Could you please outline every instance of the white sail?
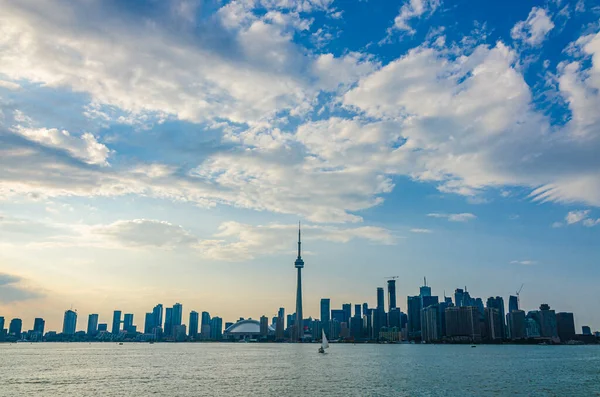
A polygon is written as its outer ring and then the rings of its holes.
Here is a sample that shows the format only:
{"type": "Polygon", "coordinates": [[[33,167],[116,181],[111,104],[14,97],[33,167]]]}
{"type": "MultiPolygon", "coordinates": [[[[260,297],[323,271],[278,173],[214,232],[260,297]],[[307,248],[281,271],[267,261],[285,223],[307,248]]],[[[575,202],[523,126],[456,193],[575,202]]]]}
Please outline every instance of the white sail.
{"type": "Polygon", "coordinates": [[[323,349],[327,349],[329,346],[329,344],[326,336],[323,330],[322,333],[322,347],[323,349]]]}

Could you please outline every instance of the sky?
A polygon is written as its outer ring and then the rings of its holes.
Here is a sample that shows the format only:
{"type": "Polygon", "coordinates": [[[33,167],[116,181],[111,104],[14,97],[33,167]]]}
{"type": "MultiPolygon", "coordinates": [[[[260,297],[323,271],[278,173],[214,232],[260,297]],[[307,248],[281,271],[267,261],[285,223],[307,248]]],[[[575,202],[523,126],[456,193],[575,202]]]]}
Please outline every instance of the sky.
{"type": "Polygon", "coordinates": [[[45,317],[48,329],[61,330],[63,311],[72,307],[79,311],[78,329],[85,329],[89,313],[100,313],[100,322],[110,323],[113,309],[135,314],[134,323],[143,328],[143,315],[156,304],[183,303],[185,319],[190,310],[207,311],[228,321],[294,310],[297,224],[303,222],[304,316],[319,317],[319,299],[329,296],[335,309],[345,302],[375,304],[377,286],[385,286],[386,277],[397,276],[399,308],[406,310],[406,295],[417,295],[424,276],[437,296],[465,287],[475,297],[503,296],[505,301],[522,286],[521,306],[530,311],[547,302],[556,311],[574,311],[576,325],[600,329],[598,286],[600,267],[600,2],[589,0],[508,1],[380,0],[134,0],[0,0],[0,316],[23,318],[25,330],[33,327],[33,317],[45,317]]]}

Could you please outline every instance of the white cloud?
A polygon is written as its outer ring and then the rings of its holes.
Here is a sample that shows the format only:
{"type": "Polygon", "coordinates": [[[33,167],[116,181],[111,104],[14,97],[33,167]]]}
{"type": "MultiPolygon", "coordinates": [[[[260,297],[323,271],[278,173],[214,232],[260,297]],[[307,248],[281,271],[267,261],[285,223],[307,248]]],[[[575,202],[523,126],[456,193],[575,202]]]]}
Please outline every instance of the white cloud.
{"type": "Polygon", "coordinates": [[[511,37],[515,40],[525,43],[530,46],[539,46],[545,39],[548,33],[554,28],[554,24],[543,8],[533,7],[526,20],[524,21],[520,21],[515,25],[511,31],[511,37]]]}
{"type": "Polygon", "coordinates": [[[590,211],[588,210],[579,210],[577,211],[570,211],[565,218],[566,223],[568,224],[572,224],[577,223],[581,221],[587,217],[590,211]]]}
{"type": "Polygon", "coordinates": [[[199,241],[197,238],[180,226],[163,221],[143,219],[137,219],[128,221],[122,220],[108,225],[96,226],[91,229],[91,234],[103,236],[116,241],[126,246],[139,247],[148,247],[171,248],[191,245],[199,241]]]}
{"type": "Polygon", "coordinates": [[[537,261],[527,260],[514,260],[509,263],[514,264],[524,265],[526,266],[533,265],[537,264],[537,261]]]}
{"type": "Polygon", "coordinates": [[[449,220],[447,221],[458,222],[467,222],[471,220],[473,220],[477,218],[474,214],[470,213],[458,213],[454,214],[438,213],[430,213],[426,215],[429,217],[440,218],[444,218],[449,220]]]}
{"type": "Polygon", "coordinates": [[[19,84],[13,82],[2,80],[0,80],[0,88],[3,88],[11,90],[17,90],[21,88],[19,84]]]}
{"type": "Polygon", "coordinates": [[[410,229],[410,232],[415,233],[430,233],[434,232],[430,229],[418,228],[414,228],[410,229]]]}
{"type": "Polygon", "coordinates": [[[425,14],[431,14],[441,5],[441,0],[407,0],[400,9],[400,13],[394,18],[394,28],[398,30],[407,31],[410,33],[414,33],[414,29],[409,24],[410,19],[421,17],[425,14]]]}

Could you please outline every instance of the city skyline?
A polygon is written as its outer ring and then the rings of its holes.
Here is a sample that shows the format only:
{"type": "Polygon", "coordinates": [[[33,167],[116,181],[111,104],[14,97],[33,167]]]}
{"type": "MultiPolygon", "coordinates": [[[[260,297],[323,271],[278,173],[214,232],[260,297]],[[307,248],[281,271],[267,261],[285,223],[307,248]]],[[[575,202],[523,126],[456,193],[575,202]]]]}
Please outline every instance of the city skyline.
{"type": "Polygon", "coordinates": [[[149,302],[176,303],[225,318],[272,316],[279,307],[295,311],[298,270],[292,269],[298,220],[303,224],[302,317],[319,317],[321,297],[331,297],[333,309],[344,303],[375,302],[374,287],[381,287],[387,298],[387,278],[396,276],[397,306],[407,311],[405,296],[417,296],[424,275],[437,295],[467,286],[474,296],[508,298],[524,284],[520,303],[534,309],[543,302],[560,311],[576,313],[575,323],[600,329],[600,314],[595,293],[600,275],[600,118],[594,109],[600,108],[600,19],[592,1],[462,2],[451,5],[438,0],[350,1],[329,0],[279,1],[263,0],[71,1],[0,0],[0,295],[0,315],[33,324],[34,318],[45,318],[45,328],[60,330],[66,307],[110,319],[116,307],[142,321],[149,302]]]}

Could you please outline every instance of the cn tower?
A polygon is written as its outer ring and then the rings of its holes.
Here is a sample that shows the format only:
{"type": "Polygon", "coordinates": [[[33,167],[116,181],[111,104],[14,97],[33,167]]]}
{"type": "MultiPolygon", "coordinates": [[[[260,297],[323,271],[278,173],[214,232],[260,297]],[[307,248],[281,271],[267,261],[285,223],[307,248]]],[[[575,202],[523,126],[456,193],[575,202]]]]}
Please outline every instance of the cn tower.
{"type": "Polygon", "coordinates": [[[295,322],[296,326],[296,334],[293,339],[297,340],[300,343],[303,339],[304,333],[303,320],[302,297],[302,286],[301,271],[304,266],[304,262],[301,256],[301,234],[300,223],[299,223],[298,246],[298,254],[297,258],[295,262],[295,266],[297,269],[297,286],[296,309],[296,318],[295,322]]]}

